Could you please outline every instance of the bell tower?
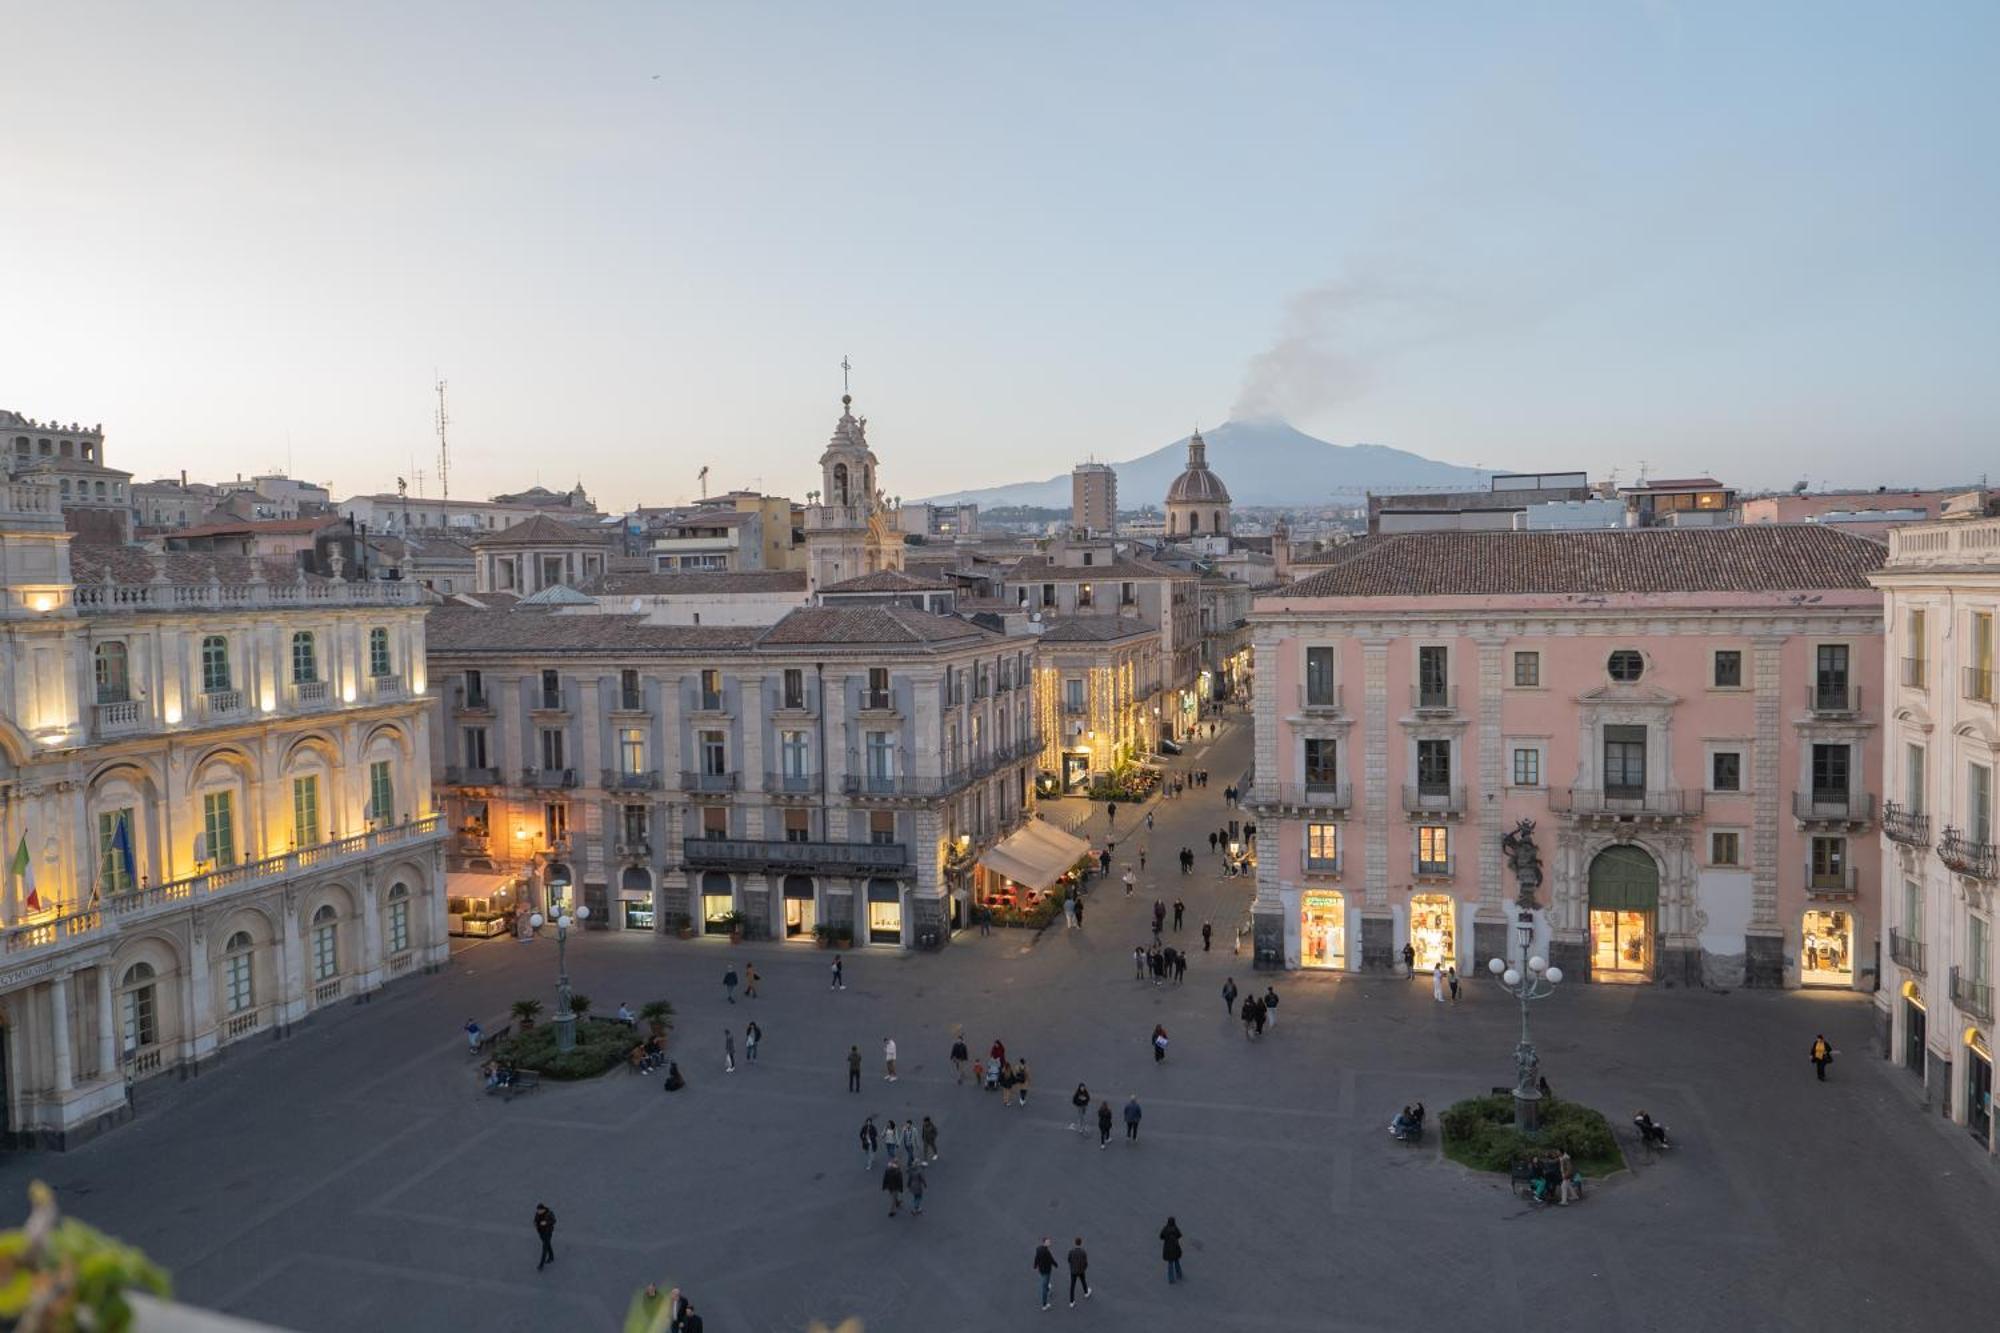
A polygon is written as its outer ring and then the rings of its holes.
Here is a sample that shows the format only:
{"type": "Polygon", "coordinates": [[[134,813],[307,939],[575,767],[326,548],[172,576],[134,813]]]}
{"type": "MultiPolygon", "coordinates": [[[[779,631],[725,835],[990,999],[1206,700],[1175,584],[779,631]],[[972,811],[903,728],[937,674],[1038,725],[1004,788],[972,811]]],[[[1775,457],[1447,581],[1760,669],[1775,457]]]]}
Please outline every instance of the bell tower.
{"type": "Polygon", "coordinates": [[[842,414],[819,461],[822,472],[822,488],[808,497],[805,515],[809,591],[883,569],[902,569],[904,535],[893,526],[893,516],[882,500],[877,483],[877,461],[866,439],[866,418],[853,415],[851,394],[842,394],[842,414]]]}

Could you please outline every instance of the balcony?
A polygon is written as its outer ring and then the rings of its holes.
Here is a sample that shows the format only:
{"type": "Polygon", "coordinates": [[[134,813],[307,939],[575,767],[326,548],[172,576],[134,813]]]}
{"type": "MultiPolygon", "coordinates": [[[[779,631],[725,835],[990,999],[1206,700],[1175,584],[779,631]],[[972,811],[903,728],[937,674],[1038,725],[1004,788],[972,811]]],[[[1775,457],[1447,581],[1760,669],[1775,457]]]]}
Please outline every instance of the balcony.
{"type": "Polygon", "coordinates": [[[1996,849],[1993,843],[1974,841],[1967,833],[1947,826],[1937,847],[1938,856],[1952,871],[1973,878],[1991,882],[2000,874],[2000,861],[1996,861],[1996,849]]]}
{"type": "Polygon", "coordinates": [[[321,843],[309,847],[123,893],[106,895],[96,906],[80,909],[5,931],[4,954],[9,958],[36,952],[112,929],[129,929],[146,920],[214,900],[228,894],[264,888],[308,872],[341,868],[361,861],[386,847],[422,842],[442,836],[441,816],[431,815],[408,822],[321,843]]]}
{"type": "Polygon", "coordinates": [[[649,840],[639,840],[637,841],[622,841],[615,844],[615,855],[621,858],[640,860],[649,860],[652,854],[649,840]]]}
{"type": "Polygon", "coordinates": [[[1316,857],[1308,853],[1303,857],[1303,869],[1306,874],[1337,876],[1341,873],[1341,858],[1337,855],[1330,857],[1316,857]]]}
{"type": "Polygon", "coordinates": [[[138,699],[97,703],[93,709],[94,734],[101,738],[141,733],[149,729],[152,721],[150,709],[138,699]]]}
{"type": "Polygon", "coordinates": [[[406,697],[408,691],[405,678],[397,674],[383,674],[370,676],[370,696],[377,701],[393,701],[406,697]]]}
{"type": "Polygon", "coordinates": [[[841,793],[854,799],[869,800],[925,799],[939,797],[964,786],[973,778],[969,771],[960,770],[939,775],[901,775],[849,774],[842,776],[841,793]]]}
{"type": "Polygon", "coordinates": [[[456,851],[459,855],[484,857],[492,855],[492,840],[489,834],[481,832],[461,831],[455,838],[456,851]]]}
{"type": "Polygon", "coordinates": [[[631,713],[645,713],[647,709],[643,691],[620,691],[615,692],[611,706],[613,711],[631,713]]]}
{"type": "Polygon", "coordinates": [[[1411,686],[1411,707],[1417,714],[1445,714],[1457,711],[1457,690],[1455,686],[1445,685],[1416,684],[1411,686]]]}
{"type": "Polygon", "coordinates": [[[235,689],[220,689],[205,692],[199,696],[199,713],[204,721],[231,721],[241,718],[245,712],[245,703],[243,691],[235,689]]]}
{"type": "Polygon", "coordinates": [[[1983,1021],[1990,1022],[1993,1017],[1993,988],[1989,982],[1969,978],[1963,975],[1958,967],[1954,966],[1949,973],[1949,991],[1952,1002],[1962,1012],[1983,1021]]]}
{"type": "Polygon", "coordinates": [[[684,866],[690,870],[722,870],[777,873],[796,872],[896,876],[908,875],[913,869],[908,847],[903,844],[851,843],[843,842],[689,838],[683,840],[684,866]]]}
{"type": "Polygon", "coordinates": [[[702,690],[697,692],[693,707],[693,712],[719,717],[727,715],[726,700],[722,692],[702,690]]]}
{"type": "Polygon", "coordinates": [[[1403,808],[1410,814],[1462,815],[1466,807],[1465,787],[1446,784],[1421,783],[1416,785],[1406,785],[1403,789],[1403,808]]]}
{"type": "Polygon", "coordinates": [[[1920,941],[1893,929],[1889,933],[1889,949],[1891,960],[1904,970],[1919,975],[1927,975],[1925,945],[1920,941]]]}
{"type": "Polygon", "coordinates": [[[1574,818],[1676,820],[1700,817],[1704,808],[1704,793],[1697,789],[1636,789],[1624,788],[1602,789],[1573,787],[1549,789],[1549,805],[1552,812],[1574,818]]]}
{"type": "Polygon", "coordinates": [[[1338,714],[1342,709],[1342,686],[1338,684],[1327,684],[1316,688],[1303,684],[1299,688],[1300,709],[1304,712],[1314,714],[1338,714]]]}
{"type": "Polygon", "coordinates": [[[1794,815],[1799,822],[1809,824],[1864,824],[1872,821],[1874,814],[1874,798],[1872,794],[1846,789],[1817,789],[1794,793],[1794,815]]]}
{"type": "Polygon", "coordinates": [[[1858,894],[1858,867],[1852,866],[1829,870],[1816,868],[1809,861],[1804,870],[1804,881],[1809,896],[1820,898],[1836,897],[1841,898],[1852,898],[1858,894]]]}
{"type": "Polygon", "coordinates": [[[1308,781],[1300,783],[1286,783],[1277,785],[1274,804],[1281,809],[1294,809],[1303,811],[1336,813],[1351,810],[1352,795],[1350,784],[1330,781],[1308,781]]]}
{"type": "Polygon", "coordinates": [[[1859,685],[1828,681],[1808,684],[1806,691],[1808,713],[1818,717],[1851,717],[1860,713],[1862,692],[1859,685]]]}
{"type": "Polygon", "coordinates": [[[766,773],[763,791],[768,795],[780,799],[816,796],[820,789],[820,777],[816,774],[800,774],[766,773]]]}
{"type": "Polygon", "coordinates": [[[869,523],[869,511],[866,506],[850,504],[818,504],[804,506],[804,528],[806,532],[849,530],[866,528],[869,523]]]}
{"type": "Polygon", "coordinates": [[[656,791],[661,785],[661,774],[659,770],[626,771],[606,769],[601,771],[601,788],[610,791],[656,791]]]}
{"type": "Polygon", "coordinates": [[[1900,682],[1903,687],[1923,691],[1929,690],[1929,661],[1924,658],[1907,657],[1900,660],[1900,682]]]}
{"type": "Polygon", "coordinates": [[[78,583],[71,598],[79,613],[125,614],[146,611],[181,612],[208,609],[246,610],[268,608],[417,605],[424,591],[414,580],[355,580],[343,582],[206,582],[78,583]]]}
{"type": "Polygon", "coordinates": [[[577,777],[574,769],[531,768],[523,770],[521,782],[522,786],[535,789],[563,789],[577,787],[577,777]]]}
{"type": "Polygon", "coordinates": [[[1927,814],[1911,810],[1897,802],[1885,801],[1882,810],[1882,829],[1892,841],[1911,846],[1928,846],[1930,839],[1930,821],[1927,814]]]}
{"type": "Polygon", "coordinates": [[[496,786],[501,784],[500,770],[495,767],[447,766],[444,772],[444,785],[471,786],[496,786]]]}
{"type": "Polygon", "coordinates": [[[310,711],[327,707],[333,701],[328,681],[323,680],[294,680],[287,685],[287,705],[294,711],[310,711]]]}
{"type": "Polygon", "coordinates": [[[543,690],[535,693],[531,700],[532,711],[542,714],[566,714],[569,710],[563,694],[560,690],[551,691],[543,690]]]}
{"type": "Polygon", "coordinates": [[[1963,695],[1966,700],[1992,704],[1995,700],[1995,671],[1991,668],[1969,666],[1963,668],[1963,695]]]}
{"type": "Polygon", "coordinates": [[[494,707],[492,697],[483,690],[469,692],[463,684],[453,687],[452,700],[454,712],[465,715],[493,715],[494,707]]]}
{"type": "Polygon", "coordinates": [[[726,794],[738,791],[738,775],[732,772],[721,772],[715,773],[683,770],[681,774],[681,787],[683,791],[707,794],[726,794]]]}
{"type": "Polygon", "coordinates": [[[1065,716],[1080,717],[1085,716],[1089,710],[1087,701],[1080,699],[1065,699],[1062,705],[1062,711],[1065,716]]]}
{"type": "Polygon", "coordinates": [[[1455,877],[1455,856],[1449,855],[1442,858],[1426,858],[1420,855],[1413,856],[1412,873],[1417,879],[1448,879],[1455,877]]]}

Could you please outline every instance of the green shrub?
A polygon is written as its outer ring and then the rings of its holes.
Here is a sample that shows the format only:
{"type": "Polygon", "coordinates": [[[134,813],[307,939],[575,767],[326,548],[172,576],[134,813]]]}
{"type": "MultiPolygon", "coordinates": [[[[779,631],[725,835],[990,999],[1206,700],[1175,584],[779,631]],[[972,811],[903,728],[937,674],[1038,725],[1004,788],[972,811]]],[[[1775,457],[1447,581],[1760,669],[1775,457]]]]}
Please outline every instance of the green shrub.
{"type": "Polygon", "coordinates": [[[579,1018],[575,1025],[575,1046],[569,1053],[557,1053],[555,1025],[543,1025],[500,1042],[495,1057],[518,1068],[531,1070],[555,1080],[572,1080],[593,1077],[623,1063],[637,1039],[629,1026],[613,1021],[579,1018]]]}
{"type": "Polygon", "coordinates": [[[124,1293],[137,1290],[166,1298],[172,1290],[166,1273],[137,1251],[72,1218],[59,1218],[53,1190],[37,1180],[29,1185],[30,1211],[22,1228],[0,1232],[0,1328],[35,1328],[50,1333],[79,1333],[83,1330],[128,1330],[134,1314],[124,1293]]]}
{"type": "Polygon", "coordinates": [[[1513,1126],[1514,1105],[1512,1095],[1500,1094],[1462,1100],[1444,1111],[1439,1118],[1446,1156],[1464,1165],[1483,1171],[1508,1172],[1518,1155],[1556,1150],[1569,1153],[1578,1171],[1587,1176],[1601,1176],[1624,1168],[1624,1159],[1605,1117],[1594,1109],[1572,1102],[1549,1099],[1542,1104],[1541,1131],[1532,1138],[1520,1134],[1513,1126]]]}

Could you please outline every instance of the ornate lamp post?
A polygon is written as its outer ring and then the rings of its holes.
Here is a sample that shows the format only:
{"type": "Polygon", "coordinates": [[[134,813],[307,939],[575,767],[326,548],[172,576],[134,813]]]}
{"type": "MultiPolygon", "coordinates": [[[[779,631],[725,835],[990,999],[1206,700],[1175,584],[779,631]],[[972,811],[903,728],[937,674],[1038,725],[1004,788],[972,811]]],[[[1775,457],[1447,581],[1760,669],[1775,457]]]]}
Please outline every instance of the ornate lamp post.
{"type": "Polygon", "coordinates": [[[1515,926],[1519,937],[1519,965],[1514,967],[1498,956],[1488,962],[1489,971],[1509,993],[1518,999],[1521,1016],[1520,1038],[1516,1048],[1517,1079],[1514,1091],[1516,1128],[1525,1134],[1538,1131],[1540,1122],[1539,1062],[1530,1031],[1530,1003],[1550,997],[1564,978],[1560,968],[1548,965],[1542,957],[1531,954],[1534,934],[1535,890],[1542,882],[1541,864],[1533,840],[1534,822],[1523,818],[1502,840],[1502,848],[1512,864],[1519,888],[1515,926]]]}
{"type": "MultiPolygon", "coordinates": [[[[558,948],[558,1009],[553,1021],[555,1026],[557,1051],[567,1052],[573,1049],[575,1040],[575,1015],[571,1007],[572,993],[566,966],[566,940],[568,931],[575,921],[587,920],[591,912],[587,905],[578,905],[574,918],[565,914],[554,919],[558,948]]],[[[538,931],[547,922],[541,912],[530,916],[530,926],[538,931]]]]}

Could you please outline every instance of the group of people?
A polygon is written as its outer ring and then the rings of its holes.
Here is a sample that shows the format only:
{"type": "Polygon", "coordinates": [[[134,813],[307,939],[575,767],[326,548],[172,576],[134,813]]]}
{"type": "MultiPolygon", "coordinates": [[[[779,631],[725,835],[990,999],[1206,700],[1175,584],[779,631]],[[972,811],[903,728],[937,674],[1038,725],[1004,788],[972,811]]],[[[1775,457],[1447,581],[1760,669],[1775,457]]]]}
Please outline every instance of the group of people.
{"type": "Polygon", "coordinates": [[[1426,1109],[1422,1101],[1405,1106],[1390,1123],[1389,1129],[1392,1135],[1399,1140],[1410,1141],[1421,1140],[1426,1113],[1426,1109]]]}
{"type": "Polygon", "coordinates": [[[900,1125],[891,1117],[885,1130],[878,1130],[872,1113],[864,1119],[859,1132],[865,1170],[872,1170],[878,1148],[886,1156],[880,1188],[890,1196],[889,1216],[897,1216],[901,1210],[903,1193],[908,1192],[912,1200],[912,1215],[921,1215],[928,1184],[926,1168],[938,1159],[936,1126],[930,1116],[924,1116],[920,1126],[913,1120],[906,1120],[900,1125]]]}
{"type": "MultiPolygon", "coordinates": [[[[1079,1082],[1071,1098],[1074,1116],[1068,1127],[1071,1131],[1081,1134],[1088,1133],[1092,1095],[1085,1083],[1079,1082]]],[[[1095,1117],[1101,1149],[1108,1147],[1114,1123],[1114,1115],[1107,1099],[1098,1102],[1095,1117]]],[[[1123,1119],[1126,1126],[1128,1143],[1136,1142],[1143,1112],[1135,1093],[1128,1100],[1123,1110],[1123,1119]]],[[[1165,1042],[1164,1028],[1156,1028],[1158,1041],[1165,1042]]],[[[1155,1050],[1163,1053],[1164,1045],[1158,1045],[1155,1050]]]]}
{"type": "MultiPolygon", "coordinates": [[[[1051,1308],[1054,1276],[1059,1268],[1050,1237],[1044,1235],[1035,1250],[1030,1264],[1037,1277],[1041,1308],[1045,1311],[1051,1308]]],[[[1075,1236],[1066,1257],[1069,1286],[1068,1305],[1074,1309],[1079,1289],[1086,1300],[1093,1295],[1088,1275],[1089,1257],[1082,1237],[1075,1236]]],[[[1184,1280],[1182,1233],[1174,1216],[1169,1216],[1159,1233],[1169,1285],[1184,1280]]]]}
{"type": "Polygon", "coordinates": [[[1527,1181],[1531,1196],[1538,1204],[1554,1202],[1563,1205],[1580,1199],[1582,1194],[1581,1180],[1567,1151],[1539,1153],[1532,1156],[1527,1163],[1527,1181]]]}
{"type": "Polygon", "coordinates": [[[628,1053],[628,1065],[633,1072],[645,1074],[661,1068],[665,1062],[665,1042],[658,1034],[652,1034],[644,1042],[635,1044],[628,1053]]]}
{"type": "Polygon", "coordinates": [[[1186,953],[1169,946],[1162,946],[1157,939],[1150,948],[1139,944],[1134,946],[1135,979],[1144,981],[1149,973],[1156,987],[1168,979],[1178,984],[1184,979],[1188,961],[1186,953]]]}
{"type": "MultiPolygon", "coordinates": [[[[1275,1011],[1280,1002],[1274,987],[1268,986],[1264,996],[1245,995],[1238,1012],[1244,1026],[1246,1040],[1261,1038],[1267,1027],[1275,1028],[1275,1011]]],[[[1226,1008],[1234,1002],[1235,989],[1233,979],[1226,982],[1224,990],[1226,1008]]]]}

